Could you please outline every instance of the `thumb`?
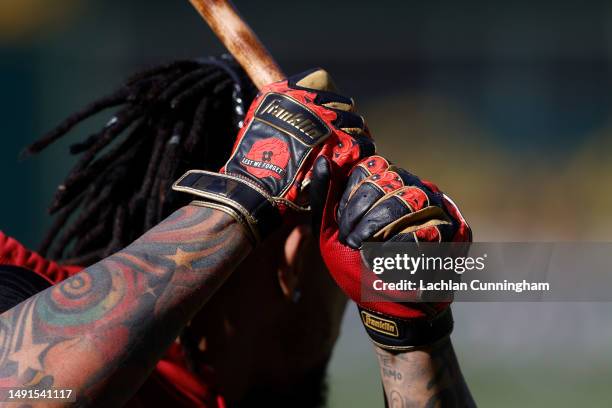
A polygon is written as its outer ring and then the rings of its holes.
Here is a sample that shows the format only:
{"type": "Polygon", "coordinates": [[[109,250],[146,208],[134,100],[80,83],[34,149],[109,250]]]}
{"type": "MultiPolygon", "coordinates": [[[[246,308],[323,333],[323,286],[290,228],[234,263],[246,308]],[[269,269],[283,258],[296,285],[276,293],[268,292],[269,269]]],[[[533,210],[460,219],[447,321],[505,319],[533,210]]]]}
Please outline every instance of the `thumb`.
{"type": "Polygon", "coordinates": [[[330,191],[331,183],[331,167],[328,159],[324,156],[320,156],[314,163],[309,190],[313,232],[319,237],[325,209],[330,191]]]}
{"type": "Polygon", "coordinates": [[[289,82],[294,84],[299,87],[321,91],[332,92],[338,92],[336,85],[330,75],[326,70],[319,68],[315,68],[289,78],[289,82]]]}

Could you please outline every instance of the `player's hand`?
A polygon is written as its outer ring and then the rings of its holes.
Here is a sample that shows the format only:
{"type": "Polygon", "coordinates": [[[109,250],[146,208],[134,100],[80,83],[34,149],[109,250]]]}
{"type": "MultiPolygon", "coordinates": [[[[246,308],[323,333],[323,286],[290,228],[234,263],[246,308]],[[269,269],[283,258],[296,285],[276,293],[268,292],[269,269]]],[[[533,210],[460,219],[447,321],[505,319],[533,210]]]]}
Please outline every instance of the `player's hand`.
{"type": "Polygon", "coordinates": [[[255,241],[259,241],[278,225],[283,215],[290,210],[308,210],[307,195],[301,194],[308,182],[313,163],[318,156],[328,157],[340,169],[346,173],[363,157],[373,154],[374,147],[362,117],[354,113],[353,100],[329,91],[333,86],[326,71],[316,70],[264,87],[252,104],[246,116],[244,126],[237,137],[231,157],[218,173],[199,170],[190,170],[174,184],[174,189],[194,194],[204,199],[199,204],[219,209],[230,214],[248,228],[255,241]]]}
{"type": "Polygon", "coordinates": [[[348,181],[336,172],[334,163],[324,158],[318,159],[314,167],[311,190],[312,196],[313,216],[321,220],[321,225],[316,227],[320,232],[321,253],[331,274],[346,294],[358,304],[362,321],[368,333],[376,344],[390,350],[404,350],[433,343],[452,332],[453,322],[448,302],[429,303],[385,302],[363,302],[361,295],[361,281],[365,267],[360,251],[363,243],[369,241],[430,242],[471,242],[471,231],[456,205],[433,184],[422,180],[403,169],[391,165],[382,156],[372,156],[363,160],[353,169],[348,181]]]}

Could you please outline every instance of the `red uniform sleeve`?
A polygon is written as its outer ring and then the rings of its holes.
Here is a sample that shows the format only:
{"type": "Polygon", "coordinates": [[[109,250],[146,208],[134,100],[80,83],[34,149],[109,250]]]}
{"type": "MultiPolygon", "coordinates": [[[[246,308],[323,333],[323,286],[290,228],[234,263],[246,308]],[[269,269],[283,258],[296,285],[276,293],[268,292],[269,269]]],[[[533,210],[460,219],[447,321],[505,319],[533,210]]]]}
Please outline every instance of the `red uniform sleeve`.
{"type": "Polygon", "coordinates": [[[18,241],[0,231],[0,264],[17,266],[31,270],[48,280],[51,284],[55,284],[79,272],[83,268],[79,266],[75,266],[61,265],[53,261],[48,260],[37,253],[28,249],[18,241]]]}
{"type": "Polygon", "coordinates": [[[179,344],[174,343],[159,362],[156,368],[137,393],[125,407],[130,408],[136,408],[158,406],[182,408],[226,408],[227,406],[223,397],[216,391],[212,374],[208,375],[197,376],[188,369],[183,350],[179,344]]]}

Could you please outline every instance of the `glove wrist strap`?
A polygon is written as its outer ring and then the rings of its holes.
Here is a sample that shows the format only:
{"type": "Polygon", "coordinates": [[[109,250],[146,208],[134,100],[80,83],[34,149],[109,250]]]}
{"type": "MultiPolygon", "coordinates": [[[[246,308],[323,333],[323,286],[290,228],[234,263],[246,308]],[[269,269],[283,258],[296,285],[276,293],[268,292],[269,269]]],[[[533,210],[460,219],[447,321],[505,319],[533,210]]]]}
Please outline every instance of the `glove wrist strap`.
{"type": "Polygon", "coordinates": [[[378,346],[386,350],[399,352],[408,351],[433,344],[442,339],[450,335],[453,329],[454,323],[450,307],[439,314],[432,318],[401,319],[383,314],[359,307],[360,317],[366,331],[374,343],[378,346]]]}
{"type": "Polygon", "coordinates": [[[270,196],[261,188],[253,183],[236,176],[200,170],[190,170],[173,184],[173,190],[188,193],[203,198],[205,202],[209,201],[229,208],[233,214],[238,214],[243,220],[238,220],[242,225],[247,225],[255,242],[259,242],[280,224],[281,220],[278,210],[274,205],[270,196]]]}

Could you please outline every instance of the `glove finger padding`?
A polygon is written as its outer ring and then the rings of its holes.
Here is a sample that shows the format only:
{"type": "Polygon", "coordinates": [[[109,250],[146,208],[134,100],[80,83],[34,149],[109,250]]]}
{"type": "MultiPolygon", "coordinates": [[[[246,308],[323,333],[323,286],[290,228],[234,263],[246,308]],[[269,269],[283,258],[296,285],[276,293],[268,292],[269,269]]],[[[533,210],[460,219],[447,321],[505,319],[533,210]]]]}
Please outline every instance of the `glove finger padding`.
{"type": "Polygon", "coordinates": [[[381,156],[376,155],[374,156],[367,157],[358,163],[351,171],[348,182],[339,204],[338,211],[338,218],[341,218],[342,212],[346,206],[350,196],[354,193],[354,191],[364,179],[374,174],[380,173],[386,170],[390,165],[388,161],[381,156]]]}
{"type": "MultiPolygon", "coordinates": [[[[446,207],[452,203],[433,184],[424,182],[406,170],[391,166],[377,166],[377,171],[368,176],[362,171],[353,173],[361,180],[351,190],[347,189],[340,204],[339,213],[341,241],[354,248],[359,248],[364,241],[380,241],[443,242],[453,241],[461,223],[454,220],[447,213],[460,216],[459,211],[447,211],[446,207]],[[395,236],[402,233],[401,237],[395,236]]],[[[370,159],[365,159],[356,169],[361,169],[362,164],[370,159]]]]}
{"type": "Polygon", "coordinates": [[[359,220],[367,210],[373,204],[384,196],[384,191],[375,184],[372,179],[375,175],[379,175],[385,172],[390,166],[389,162],[381,156],[371,156],[361,161],[351,172],[348,183],[338,207],[338,218],[340,220],[340,238],[341,242],[346,243],[346,238],[353,227],[359,220]],[[352,200],[352,205],[347,207],[349,200],[352,200]],[[364,183],[367,181],[373,181],[370,183],[364,183]]]}

